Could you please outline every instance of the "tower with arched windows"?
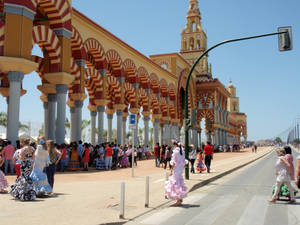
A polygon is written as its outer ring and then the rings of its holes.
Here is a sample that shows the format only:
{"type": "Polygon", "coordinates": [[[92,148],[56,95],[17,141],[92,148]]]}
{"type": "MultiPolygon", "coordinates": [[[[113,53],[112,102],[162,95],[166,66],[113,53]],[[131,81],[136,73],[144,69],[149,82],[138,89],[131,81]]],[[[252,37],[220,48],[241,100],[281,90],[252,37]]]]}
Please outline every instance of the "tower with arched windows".
{"type": "MultiPolygon", "coordinates": [[[[187,15],[187,22],[185,27],[181,33],[181,54],[187,62],[188,61],[192,66],[195,61],[207,48],[207,37],[205,32],[203,31],[201,23],[201,14],[198,5],[198,0],[189,0],[189,7],[187,15]]],[[[210,79],[211,77],[211,73],[210,69],[208,65],[207,56],[206,56],[198,63],[197,68],[200,76],[197,77],[203,80],[203,78],[210,79]]]]}

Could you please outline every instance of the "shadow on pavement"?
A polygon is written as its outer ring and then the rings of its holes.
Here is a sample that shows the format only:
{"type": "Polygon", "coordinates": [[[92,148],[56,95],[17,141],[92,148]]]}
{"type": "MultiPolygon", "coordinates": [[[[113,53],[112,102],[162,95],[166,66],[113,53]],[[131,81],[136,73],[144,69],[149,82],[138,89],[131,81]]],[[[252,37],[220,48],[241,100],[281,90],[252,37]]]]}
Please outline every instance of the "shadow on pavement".
{"type": "Polygon", "coordinates": [[[126,223],[129,221],[124,221],[126,222],[118,222],[106,223],[98,224],[101,225],[121,225],[126,223]]]}
{"type": "Polygon", "coordinates": [[[200,207],[200,205],[186,204],[181,204],[183,205],[175,206],[171,205],[170,207],[174,207],[187,208],[185,209],[191,208],[195,208],[200,207]]]}

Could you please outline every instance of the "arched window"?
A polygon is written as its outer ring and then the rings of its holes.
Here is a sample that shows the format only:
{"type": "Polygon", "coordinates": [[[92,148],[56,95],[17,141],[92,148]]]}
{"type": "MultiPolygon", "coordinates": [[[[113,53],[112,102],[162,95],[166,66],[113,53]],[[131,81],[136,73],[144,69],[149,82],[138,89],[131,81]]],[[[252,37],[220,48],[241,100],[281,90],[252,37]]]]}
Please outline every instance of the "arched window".
{"type": "Polygon", "coordinates": [[[166,64],[162,64],[161,67],[165,69],[167,69],[167,65],[166,64]]]}
{"type": "Polygon", "coordinates": [[[193,32],[197,31],[196,30],[196,26],[195,22],[193,22],[192,27],[193,32]]]}
{"type": "Polygon", "coordinates": [[[199,49],[200,49],[200,40],[197,40],[197,44],[196,48],[199,49]]]}
{"type": "Polygon", "coordinates": [[[190,38],[189,45],[189,50],[193,50],[194,48],[194,39],[192,38],[190,38]]]}

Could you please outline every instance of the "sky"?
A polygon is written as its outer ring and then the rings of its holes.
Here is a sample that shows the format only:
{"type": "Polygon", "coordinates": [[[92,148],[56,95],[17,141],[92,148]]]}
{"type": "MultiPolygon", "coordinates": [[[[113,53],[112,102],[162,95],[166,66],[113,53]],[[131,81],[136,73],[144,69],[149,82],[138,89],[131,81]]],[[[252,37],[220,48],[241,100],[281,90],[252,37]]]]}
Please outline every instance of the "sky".
{"type": "MultiPolygon", "coordinates": [[[[219,47],[209,53],[209,61],[212,65],[213,77],[218,78],[226,87],[231,79],[237,89],[237,94],[240,99],[240,111],[247,113],[248,135],[248,140],[257,140],[276,137],[292,125],[297,117],[300,117],[300,94],[299,90],[300,78],[300,54],[299,50],[300,42],[300,0],[262,0],[240,1],[236,0],[218,1],[199,0],[199,7],[202,18],[202,26],[208,36],[208,48],[221,41],[230,39],[275,32],[279,26],[293,26],[293,51],[279,52],[277,36],[233,43],[219,47]]],[[[109,0],[73,0],[73,7],[145,55],[180,52],[180,33],[186,22],[186,16],[189,4],[189,0],[109,0]]],[[[21,99],[21,111],[20,120],[26,122],[43,123],[43,110],[42,103],[39,98],[40,94],[36,87],[41,83],[40,78],[34,73],[25,76],[23,86],[28,92],[21,99]]],[[[90,119],[86,100],[84,104],[83,119],[90,119]]],[[[0,111],[6,111],[6,101],[1,96],[0,101],[0,111]]],[[[112,127],[117,127],[115,119],[112,127]]],[[[67,116],[70,117],[68,109],[67,116]]]]}

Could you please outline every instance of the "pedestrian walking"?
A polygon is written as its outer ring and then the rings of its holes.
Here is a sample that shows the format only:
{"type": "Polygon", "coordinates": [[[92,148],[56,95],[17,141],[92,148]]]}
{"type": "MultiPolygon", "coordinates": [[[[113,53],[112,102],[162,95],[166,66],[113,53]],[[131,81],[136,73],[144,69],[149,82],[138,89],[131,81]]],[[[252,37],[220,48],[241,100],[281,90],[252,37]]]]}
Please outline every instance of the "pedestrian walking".
{"type": "Polygon", "coordinates": [[[198,155],[198,162],[196,170],[200,172],[201,173],[206,170],[206,167],[204,163],[203,162],[203,152],[201,149],[198,155]]]}
{"type": "Polygon", "coordinates": [[[171,161],[172,169],[170,174],[170,178],[166,183],[165,187],[166,193],[166,198],[176,200],[176,202],[173,206],[178,206],[182,204],[183,200],[187,195],[187,188],[184,183],[183,175],[183,171],[185,166],[188,162],[185,158],[185,154],[183,149],[181,145],[176,142],[174,142],[174,148],[171,161]]]}
{"type": "Polygon", "coordinates": [[[296,159],[296,167],[295,178],[297,187],[300,189],[300,155],[298,155],[296,159]]]}
{"type": "Polygon", "coordinates": [[[211,161],[213,158],[213,147],[212,147],[210,142],[208,141],[207,140],[207,144],[204,148],[204,155],[205,155],[204,159],[208,174],[209,172],[210,174],[211,161]]]}
{"type": "Polygon", "coordinates": [[[290,146],[285,146],[284,149],[286,153],[285,158],[288,162],[291,168],[291,184],[294,192],[296,193],[298,192],[298,188],[296,184],[295,183],[295,176],[294,161],[291,148],[290,146]]]}
{"type": "Polygon", "coordinates": [[[160,148],[159,143],[156,143],[156,146],[154,148],[155,162],[156,167],[159,167],[160,165],[160,148]]]}
{"type": "Polygon", "coordinates": [[[191,173],[195,173],[194,165],[196,158],[196,153],[197,155],[196,150],[196,149],[192,143],[190,146],[189,159],[191,166],[191,173]]]}
{"type": "Polygon", "coordinates": [[[62,155],[60,151],[58,151],[55,147],[54,141],[52,140],[48,140],[46,143],[47,150],[49,154],[50,162],[50,164],[46,167],[46,171],[48,182],[53,190],[54,182],[54,177],[56,170],[56,166],[60,160],[61,156],[62,155]]]}
{"type": "Polygon", "coordinates": [[[288,188],[290,193],[291,201],[290,199],[289,203],[295,203],[295,199],[294,192],[291,185],[291,174],[292,174],[290,165],[286,159],[284,158],[286,152],[285,151],[283,148],[280,148],[276,151],[278,158],[275,165],[276,173],[276,185],[274,193],[272,197],[268,202],[275,203],[279,193],[282,184],[285,184],[288,188]]]}
{"type": "Polygon", "coordinates": [[[88,143],[84,143],[84,149],[83,149],[81,157],[83,162],[83,171],[88,171],[88,165],[90,158],[90,152],[89,145],[88,143]]]}

